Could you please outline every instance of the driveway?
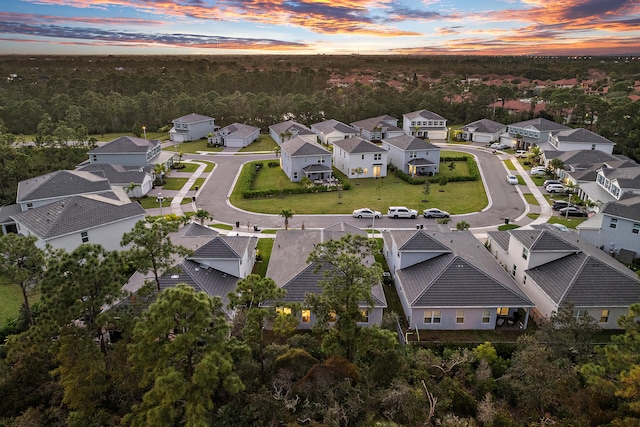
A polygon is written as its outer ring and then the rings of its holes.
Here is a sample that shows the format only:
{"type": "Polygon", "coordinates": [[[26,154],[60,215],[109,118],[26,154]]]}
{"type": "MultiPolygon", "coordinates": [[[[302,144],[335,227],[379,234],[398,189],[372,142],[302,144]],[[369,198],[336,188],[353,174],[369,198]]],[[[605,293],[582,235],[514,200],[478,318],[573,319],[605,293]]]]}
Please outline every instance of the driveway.
{"type": "MultiPolygon", "coordinates": [[[[489,203],[482,211],[452,216],[450,224],[454,225],[463,220],[470,224],[475,232],[493,229],[505,223],[505,218],[519,225],[526,225],[534,222],[546,222],[551,211],[540,192],[524,169],[517,164],[518,173],[523,176],[527,187],[506,183],[507,170],[502,160],[515,157],[498,151],[498,155],[483,146],[439,144],[442,148],[470,153],[475,156],[478,162],[489,203]],[[543,201],[541,206],[532,206],[533,212],[543,214],[535,221],[526,216],[530,208],[522,196],[522,190],[528,193],[533,193],[536,198],[543,201]]],[[[235,226],[237,221],[240,225],[238,231],[253,231],[254,225],[262,229],[283,228],[283,219],[277,215],[254,213],[238,209],[230,204],[229,197],[242,165],[249,161],[275,159],[274,153],[240,153],[225,150],[214,155],[185,154],[182,161],[191,162],[202,160],[217,163],[213,172],[201,174],[206,178],[204,185],[197,191],[164,192],[160,189],[152,191],[149,195],[156,196],[159,191],[165,196],[178,198],[172,205],[172,212],[179,213],[181,206],[177,203],[180,197],[196,195],[196,201],[192,206],[182,205],[185,210],[205,209],[213,215],[216,222],[227,223],[235,226]]],[[[360,228],[368,228],[373,225],[371,219],[358,219],[348,215],[331,214],[327,215],[295,215],[289,222],[290,228],[301,228],[303,224],[307,228],[322,228],[341,222],[345,222],[360,228]]],[[[421,216],[414,220],[396,220],[384,217],[375,221],[375,228],[414,228],[420,224],[434,224],[436,219],[426,219],[421,216]]],[[[159,209],[153,209],[148,211],[152,215],[159,215],[159,209]]],[[[186,189],[191,186],[187,182],[186,189]]],[[[197,171],[192,179],[197,177],[197,171]]]]}

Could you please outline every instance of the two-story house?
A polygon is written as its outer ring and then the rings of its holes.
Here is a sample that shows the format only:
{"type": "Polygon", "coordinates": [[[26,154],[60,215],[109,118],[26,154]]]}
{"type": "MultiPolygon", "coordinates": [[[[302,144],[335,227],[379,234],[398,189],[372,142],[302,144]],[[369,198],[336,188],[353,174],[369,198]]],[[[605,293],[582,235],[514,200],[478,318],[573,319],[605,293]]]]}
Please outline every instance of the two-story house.
{"type": "Polygon", "coordinates": [[[612,154],[615,143],[593,132],[583,128],[576,128],[550,132],[548,138],[548,142],[555,150],[560,151],[583,150],[596,150],[612,154]]]}
{"type": "Polygon", "coordinates": [[[630,193],[640,194],[640,166],[634,166],[630,167],[612,168],[605,167],[599,168],[596,180],[597,184],[616,200],[620,200],[623,194],[630,193]]]}
{"type": "Polygon", "coordinates": [[[545,150],[554,148],[548,143],[549,135],[553,131],[571,130],[567,126],[542,118],[538,118],[511,124],[507,126],[507,133],[500,135],[500,142],[511,145],[513,148],[522,149],[528,149],[533,146],[538,146],[545,150]]]}
{"type": "Polygon", "coordinates": [[[111,186],[126,189],[128,197],[141,197],[147,194],[153,187],[153,174],[142,167],[127,167],[120,165],[95,163],[93,164],[89,163],[76,169],[82,172],[89,172],[95,175],[107,178],[111,186]]]}
{"type": "Polygon", "coordinates": [[[353,122],[350,125],[358,132],[358,136],[369,141],[381,141],[386,138],[390,138],[403,135],[404,134],[404,130],[398,126],[398,119],[387,115],[385,115],[353,122]]]}
{"type": "MultiPolygon", "coordinates": [[[[346,234],[367,236],[364,231],[344,223],[340,223],[333,226],[317,230],[300,230],[278,231],[274,243],[266,276],[274,280],[277,285],[286,290],[286,295],[280,302],[287,304],[295,303],[304,304],[306,293],[322,293],[322,288],[318,282],[325,280],[324,273],[328,267],[314,263],[308,264],[307,259],[309,255],[314,249],[316,244],[339,239],[346,234]]],[[[371,307],[365,300],[359,303],[364,318],[358,325],[363,326],[380,325],[384,308],[388,307],[381,284],[372,284],[371,296],[374,303],[371,307]]],[[[310,308],[303,305],[298,317],[299,322],[298,329],[311,329],[316,322],[316,316],[310,308]]],[[[362,261],[367,265],[372,265],[376,261],[371,257],[367,257],[362,261]]],[[[274,302],[268,301],[262,305],[270,308],[274,302]]]]}
{"type": "Polygon", "coordinates": [[[282,145],[286,141],[294,137],[298,136],[309,142],[317,142],[317,135],[310,129],[304,125],[301,124],[290,120],[269,126],[269,133],[272,138],[278,145],[282,145]]]}
{"type": "Polygon", "coordinates": [[[331,160],[332,154],[318,143],[309,141],[300,136],[296,136],[286,140],[281,145],[280,166],[290,180],[294,182],[299,182],[305,176],[314,181],[328,179],[332,177],[332,165],[331,160]]]}
{"type": "Polygon", "coordinates": [[[532,302],[478,240],[469,232],[451,231],[436,227],[426,230],[392,230],[383,232],[385,256],[407,319],[411,328],[422,329],[491,329],[510,326],[526,328],[529,311],[533,306],[532,302]]]}
{"type": "Polygon", "coordinates": [[[192,113],[173,120],[172,122],[173,126],[169,132],[170,141],[181,142],[194,141],[205,137],[209,134],[217,131],[220,127],[215,125],[215,118],[210,117],[195,113],[192,113]]]}
{"type": "Polygon", "coordinates": [[[535,304],[535,309],[532,313],[535,320],[551,317],[563,305],[571,304],[574,308],[574,315],[578,318],[587,314],[594,318],[603,329],[617,329],[617,321],[621,315],[627,314],[630,305],[638,302],[640,297],[640,281],[635,273],[604,252],[587,242],[585,238],[575,233],[563,232],[546,225],[537,229],[526,230],[522,229],[488,232],[488,243],[491,253],[535,304]]]}
{"type": "Polygon", "coordinates": [[[487,119],[482,119],[469,123],[461,128],[461,137],[464,141],[468,141],[487,144],[493,142],[500,140],[500,135],[504,133],[506,129],[506,125],[487,119]]]}
{"type": "Polygon", "coordinates": [[[387,173],[388,155],[388,151],[379,146],[360,137],[353,137],[346,139],[338,140],[334,142],[333,157],[333,165],[350,178],[374,178],[385,177],[387,173]]]}
{"type": "Polygon", "coordinates": [[[323,144],[330,145],[337,141],[357,136],[357,132],[354,128],[334,119],[329,120],[317,123],[311,125],[311,130],[316,133],[319,141],[323,144]]]}
{"type": "Polygon", "coordinates": [[[433,175],[439,172],[440,154],[440,148],[437,146],[416,137],[407,135],[402,136],[387,138],[382,141],[383,148],[389,152],[388,156],[389,162],[404,172],[413,175],[433,175]]]}
{"type": "Polygon", "coordinates": [[[447,119],[433,112],[424,109],[409,113],[403,114],[403,129],[406,135],[421,138],[435,140],[446,140],[448,135],[447,124],[447,119]]]}
{"type": "Polygon", "coordinates": [[[127,167],[145,167],[151,169],[157,164],[163,164],[168,168],[172,167],[175,153],[163,151],[159,140],[149,140],[141,138],[126,136],[122,136],[88,152],[90,164],[108,164],[121,165],[127,167]]]}
{"type": "Polygon", "coordinates": [[[239,148],[246,147],[260,137],[260,128],[254,126],[238,123],[234,123],[224,127],[209,136],[207,136],[209,145],[221,145],[226,147],[239,148]]]}

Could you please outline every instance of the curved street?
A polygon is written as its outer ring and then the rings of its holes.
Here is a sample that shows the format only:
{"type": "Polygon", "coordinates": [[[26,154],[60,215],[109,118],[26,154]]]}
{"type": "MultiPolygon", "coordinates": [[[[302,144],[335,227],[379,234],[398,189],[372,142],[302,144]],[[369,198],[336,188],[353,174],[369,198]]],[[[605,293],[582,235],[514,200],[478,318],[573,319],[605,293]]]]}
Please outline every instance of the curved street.
{"type": "MultiPolygon", "coordinates": [[[[241,153],[227,150],[213,154],[185,154],[182,161],[197,163],[204,160],[217,164],[212,173],[204,173],[204,164],[194,173],[172,172],[172,177],[186,177],[190,178],[181,191],[165,191],[161,189],[154,189],[149,193],[149,197],[155,197],[161,192],[166,197],[174,197],[170,211],[181,215],[183,207],[190,205],[181,205],[182,198],[196,196],[196,201],[187,210],[204,209],[211,213],[217,222],[235,225],[237,221],[241,226],[236,231],[253,232],[253,226],[263,229],[283,228],[283,219],[277,215],[250,212],[235,208],[228,200],[240,170],[244,163],[256,160],[274,159],[274,153],[241,153]],[[205,183],[196,191],[189,191],[197,177],[205,177],[205,183]]],[[[530,224],[547,222],[551,214],[551,209],[539,189],[533,182],[527,172],[516,162],[517,173],[523,177],[527,187],[508,184],[506,180],[507,169],[502,161],[515,156],[501,152],[494,154],[492,149],[476,145],[465,145],[437,144],[444,148],[470,153],[477,159],[489,203],[482,211],[452,216],[450,226],[463,220],[470,224],[473,232],[478,234],[504,224],[506,219],[521,226],[530,224]],[[522,195],[524,189],[526,193],[532,193],[538,201],[539,206],[527,204],[522,195]],[[528,218],[526,213],[540,213],[539,217],[535,220],[528,218]]],[[[326,215],[295,215],[290,221],[290,228],[301,228],[303,221],[305,228],[323,228],[339,222],[345,222],[360,228],[369,228],[373,225],[371,219],[359,219],[343,214],[330,214],[326,215]]],[[[414,228],[418,224],[434,224],[437,220],[420,217],[414,220],[400,219],[392,219],[384,217],[375,221],[375,227],[380,229],[399,228],[414,228]]],[[[159,209],[149,209],[149,215],[160,215],[159,209]]]]}

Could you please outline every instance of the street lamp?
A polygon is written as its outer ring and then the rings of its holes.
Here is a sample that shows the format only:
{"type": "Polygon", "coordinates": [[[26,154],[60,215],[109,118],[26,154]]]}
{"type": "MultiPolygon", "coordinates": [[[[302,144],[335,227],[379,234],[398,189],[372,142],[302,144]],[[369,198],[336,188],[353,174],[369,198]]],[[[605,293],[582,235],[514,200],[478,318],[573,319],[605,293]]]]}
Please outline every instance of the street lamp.
{"type": "Polygon", "coordinates": [[[162,202],[164,201],[164,197],[161,196],[161,193],[158,193],[157,199],[156,199],[160,206],[160,214],[162,217],[162,202]]]}
{"type": "Polygon", "coordinates": [[[145,140],[147,138],[146,131],[146,126],[142,126],[144,137],[145,140]]]}
{"type": "Polygon", "coordinates": [[[451,143],[451,127],[449,127],[448,130],[448,141],[446,142],[451,143]]]}

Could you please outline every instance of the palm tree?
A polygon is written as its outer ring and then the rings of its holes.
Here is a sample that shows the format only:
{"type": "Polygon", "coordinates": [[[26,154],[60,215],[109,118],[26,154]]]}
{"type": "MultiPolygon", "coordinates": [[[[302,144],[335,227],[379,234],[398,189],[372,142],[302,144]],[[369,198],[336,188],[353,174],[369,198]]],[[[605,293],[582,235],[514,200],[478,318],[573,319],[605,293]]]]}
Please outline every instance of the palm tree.
{"type": "Polygon", "coordinates": [[[200,225],[204,225],[204,221],[207,220],[212,220],[213,216],[206,210],[202,209],[198,209],[193,216],[199,219],[200,225]]]}
{"type": "Polygon", "coordinates": [[[276,158],[280,156],[281,150],[280,146],[276,146],[278,147],[275,147],[273,151],[274,151],[276,158]]]}
{"type": "Polygon", "coordinates": [[[159,164],[154,165],[153,171],[154,169],[155,179],[161,184],[165,183],[164,182],[164,176],[166,172],[166,168],[165,164],[161,163],[157,163],[159,164]]]}
{"type": "Polygon", "coordinates": [[[470,224],[465,221],[461,221],[456,224],[456,230],[461,231],[465,231],[469,229],[470,228],[470,224]]]}
{"type": "Polygon", "coordinates": [[[541,155],[542,155],[542,151],[539,146],[534,146],[529,150],[528,159],[529,157],[531,163],[534,164],[539,164],[541,155]]]}
{"type": "Polygon", "coordinates": [[[284,218],[284,219],[285,230],[288,230],[289,221],[290,217],[291,219],[295,213],[293,210],[289,209],[282,209],[279,215],[284,218]]]}
{"type": "Polygon", "coordinates": [[[554,178],[558,178],[558,170],[563,169],[564,169],[564,164],[562,160],[558,158],[553,158],[549,163],[550,166],[552,170],[554,178]]]}
{"type": "Polygon", "coordinates": [[[135,189],[135,188],[140,186],[141,185],[133,182],[132,182],[125,186],[123,188],[129,197],[133,197],[133,193],[135,189]]]}

